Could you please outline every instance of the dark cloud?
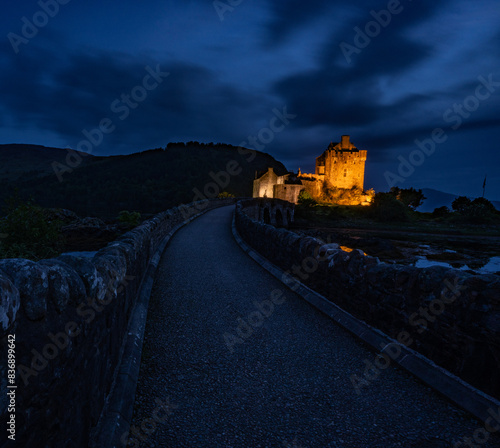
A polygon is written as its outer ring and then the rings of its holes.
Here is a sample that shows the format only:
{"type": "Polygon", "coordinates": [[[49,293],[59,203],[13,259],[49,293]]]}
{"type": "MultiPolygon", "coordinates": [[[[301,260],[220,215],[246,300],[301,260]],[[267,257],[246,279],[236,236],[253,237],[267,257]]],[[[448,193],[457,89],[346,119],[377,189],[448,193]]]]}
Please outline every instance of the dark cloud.
{"type": "MultiPolygon", "coordinates": [[[[344,127],[366,126],[403,107],[405,102],[414,102],[406,99],[396,106],[381,106],[380,78],[396,78],[416,64],[421,63],[433,52],[428,45],[413,41],[404,35],[405,29],[421,18],[430,16],[437,8],[433,3],[423,2],[417,12],[410,13],[403,10],[400,16],[395,16],[391,24],[365,48],[358,53],[353,53],[351,63],[347,64],[340,46],[343,41],[354,46],[354,25],[364,29],[364,24],[373,19],[368,12],[375,7],[366,5],[367,11],[365,22],[352,20],[339,30],[334,30],[319,57],[317,70],[288,76],[275,84],[275,92],[296,110],[301,110],[300,125],[305,127],[316,125],[327,124],[344,127]]],[[[384,2],[380,2],[380,8],[384,7],[384,2]]]]}
{"type": "Polygon", "coordinates": [[[274,46],[280,43],[299,28],[304,26],[312,20],[321,16],[329,8],[335,5],[336,2],[325,0],[311,0],[307,1],[299,0],[290,0],[286,2],[278,0],[268,2],[273,16],[267,25],[267,35],[266,44],[274,46]]]}
{"type": "MultiPolygon", "coordinates": [[[[222,135],[238,143],[247,136],[240,131],[246,128],[251,132],[251,127],[246,125],[253,117],[255,106],[251,103],[268,101],[262,96],[246,93],[234,87],[219,82],[211,69],[191,64],[171,60],[160,62],[149,59],[140,60],[125,54],[100,51],[91,53],[83,52],[73,53],[62,66],[49,64],[54,55],[48,50],[34,45],[19,58],[14,58],[8,69],[0,74],[0,108],[8,112],[12,120],[19,124],[38,127],[55,132],[66,139],[69,145],[74,146],[82,137],[82,130],[97,127],[103,118],[110,118],[118,129],[106,138],[105,145],[99,150],[116,153],[125,150],[131,151],[160,143],[165,144],[173,138],[190,140],[196,137],[219,142],[222,135]],[[144,78],[148,73],[146,67],[170,74],[157,88],[148,93],[147,97],[135,107],[128,107],[129,113],[124,112],[125,104],[122,100],[122,94],[129,95],[136,86],[141,86],[144,78]]],[[[9,54],[8,49],[2,48],[2,54],[9,54]]],[[[137,104],[131,97],[131,104],[137,104]]]]}
{"type": "MultiPolygon", "coordinates": [[[[50,135],[74,147],[83,138],[82,130],[96,128],[104,117],[110,118],[117,129],[98,147],[97,154],[127,153],[181,140],[217,141],[238,144],[268,125],[273,109],[285,107],[298,117],[264,149],[291,168],[311,169],[315,157],[343,133],[350,133],[357,146],[370,149],[369,162],[379,166],[396,161],[398,155],[414,146],[414,139],[428,138],[435,127],[450,128],[443,118],[445,111],[474,93],[480,74],[500,79],[500,26],[488,18],[499,8],[489,0],[473,19],[463,16],[469,7],[464,0],[400,0],[404,11],[392,17],[390,24],[348,63],[339,44],[354,44],[355,27],[364,28],[373,18],[370,12],[387,8],[388,0],[345,2],[334,0],[246,2],[221,22],[211,2],[196,0],[181,2],[152,0],[147,8],[129,0],[123,0],[119,9],[110,1],[89,0],[85,5],[71,2],[16,55],[6,38],[0,44],[0,131],[6,136],[32,134],[37,143],[51,145],[50,135]],[[111,105],[141,83],[148,65],[171,74],[122,120],[111,105]],[[471,42],[457,38],[461,26],[471,42]],[[443,41],[432,39],[445,31],[443,41]]],[[[471,142],[497,137],[500,90],[483,102],[453,135],[453,151],[460,156],[468,153],[471,142]]],[[[0,21],[5,37],[9,31],[20,32],[22,15],[32,16],[39,8],[35,1],[7,4],[0,21]]]]}
{"type": "MultiPolygon", "coordinates": [[[[301,111],[300,125],[305,127],[324,124],[335,124],[339,126],[361,126],[370,124],[378,120],[393,107],[385,107],[380,104],[381,93],[378,84],[380,76],[394,76],[426,56],[425,46],[405,41],[401,42],[402,47],[396,48],[384,46],[387,42],[383,40],[366,49],[366,54],[353,68],[349,68],[327,64],[316,71],[290,76],[276,83],[275,90],[293,109],[301,111]]],[[[404,103],[397,106],[402,107],[404,103]]]]}
{"type": "MultiPolygon", "coordinates": [[[[412,40],[408,35],[408,29],[442,11],[444,3],[421,2],[417,5],[406,2],[404,11],[399,16],[394,16],[390,25],[365,48],[358,54],[353,54],[351,63],[347,64],[340,48],[341,41],[353,44],[355,26],[362,28],[371,18],[370,9],[378,10],[373,4],[367,5],[366,12],[344,24],[340,30],[334,30],[319,57],[317,69],[288,76],[274,84],[275,91],[299,116],[295,124],[305,130],[322,125],[326,129],[330,129],[334,137],[344,133],[354,134],[357,144],[361,147],[370,148],[370,159],[374,164],[394,160],[401,149],[415,147],[415,139],[429,138],[436,127],[449,128],[450,124],[443,121],[443,114],[457,99],[462,100],[475,91],[478,81],[473,80],[458,87],[450,87],[450,91],[435,91],[407,94],[392,102],[386,102],[387,90],[391,88],[391,81],[400,82],[402,76],[416,66],[425,64],[434,54],[433,46],[412,40]],[[382,80],[388,85],[384,88],[380,87],[382,80]]],[[[496,126],[499,121],[491,118],[492,106],[482,105],[480,110],[463,125],[457,132],[496,126]]],[[[383,1],[378,7],[384,7],[383,1]]]]}

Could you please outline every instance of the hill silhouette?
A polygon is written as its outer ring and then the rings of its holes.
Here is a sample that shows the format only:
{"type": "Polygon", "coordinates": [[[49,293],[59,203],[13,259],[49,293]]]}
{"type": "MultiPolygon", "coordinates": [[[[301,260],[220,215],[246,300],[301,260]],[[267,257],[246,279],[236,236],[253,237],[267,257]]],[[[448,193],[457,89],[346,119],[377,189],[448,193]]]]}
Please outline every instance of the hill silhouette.
{"type": "MultiPolygon", "coordinates": [[[[54,171],[52,167],[52,162],[65,163],[65,159],[68,153],[65,149],[41,146],[39,145],[10,144],[6,145],[0,145],[0,181],[14,181],[22,179],[26,180],[43,177],[47,175],[54,175],[54,171]]],[[[82,165],[89,163],[94,157],[88,154],[88,157],[84,157],[82,165]]]]}
{"type": "Polygon", "coordinates": [[[17,190],[20,199],[32,199],[38,204],[44,207],[69,209],[83,216],[96,216],[104,218],[116,217],[121,210],[133,210],[146,214],[154,214],[180,204],[210,196],[223,191],[243,197],[252,195],[252,187],[256,172],[261,172],[272,166],[279,175],[287,173],[285,166],[266,153],[238,148],[231,145],[190,142],[186,143],[171,143],[165,148],[158,148],[128,155],[103,157],[88,155],[82,158],[82,163],[70,172],[62,173],[62,183],[55,174],[53,163],[66,164],[67,150],[30,145],[0,145],[0,198],[1,204],[17,190]]]}
{"type": "MultiPolygon", "coordinates": [[[[433,189],[424,188],[422,190],[426,198],[423,203],[421,207],[417,208],[419,212],[431,212],[435,209],[439,207],[446,206],[451,210],[451,205],[454,200],[461,195],[456,195],[448,193],[433,189]]],[[[497,210],[500,210],[500,201],[491,201],[497,210]]]]}

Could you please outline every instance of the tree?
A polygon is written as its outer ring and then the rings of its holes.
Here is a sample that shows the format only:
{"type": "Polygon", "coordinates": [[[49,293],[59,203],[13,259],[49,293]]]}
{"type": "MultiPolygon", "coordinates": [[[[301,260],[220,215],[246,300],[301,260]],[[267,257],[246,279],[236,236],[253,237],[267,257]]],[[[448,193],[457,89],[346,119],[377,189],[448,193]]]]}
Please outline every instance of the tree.
{"type": "Polygon", "coordinates": [[[426,198],[423,193],[421,189],[417,190],[412,187],[408,189],[401,189],[397,187],[391,187],[390,193],[395,196],[397,200],[398,200],[411,209],[415,210],[424,203],[423,202],[426,198]]]}
{"type": "Polygon", "coordinates": [[[442,218],[447,216],[451,213],[448,207],[446,206],[441,206],[443,207],[436,208],[432,213],[433,217],[436,218],[442,218]]]}
{"type": "Polygon", "coordinates": [[[493,220],[496,209],[491,202],[484,198],[476,198],[471,202],[470,206],[466,209],[464,213],[471,223],[475,223],[482,224],[487,223],[493,220]]]}
{"type": "Polygon", "coordinates": [[[472,202],[469,198],[464,196],[460,196],[455,199],[452,203],[452,209],[457,212],[462,213],[464,212],[471,206],[472,202]]]}
{"type": "Polygon", "coordinates": [[[478,197],[472,201],[471,205],[480,207],[484,207],[484,209],[490,212],[494,213],[496,212],[496,208],[494,206],[490,201],[483,197],[478,197]]]}
{"type": "Polygon", "coordinates": [[[455,199],[452,204],[452,208],[457,212],[468,222],[476,224],[482,224],[490,222],[495,219],[496,209],[490,201],[482,197],[471,200],[464,196],[462,196],[455,199]]]}

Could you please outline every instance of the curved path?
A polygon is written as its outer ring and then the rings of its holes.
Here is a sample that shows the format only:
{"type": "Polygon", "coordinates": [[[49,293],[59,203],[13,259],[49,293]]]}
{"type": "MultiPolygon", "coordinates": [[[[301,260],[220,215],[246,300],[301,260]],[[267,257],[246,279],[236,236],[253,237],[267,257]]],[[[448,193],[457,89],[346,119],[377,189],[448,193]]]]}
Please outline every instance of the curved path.
{"type": "MultiPolygon", "coordinates": [[[[472,436],[482,425],[403,371],[391,367],[382,372],[377,380],[357,394],[350,380],[352,374],[363,375],[364,360],[374,360],[374,354],[318,311],[285,287],[244,253],[233,239],[231,232],[232,207],[225,207],[207,213],[179,231],[171,241],[162,258],[151,299],[129,446],[192,448],[228,448],[287,447],[292,448],[367,447],[445,447],[472,436]],[[273,291],[277,304],[263,309],[268,315],[261,324],[256,313],[258,304],[270,299],[273,291]],[[259,327],[250,330],[241,323],[250,321],[259,327]],[[449,443],[424,442],[436,437],[449,443]]],[[[491,440],[481,447],[500,446],[498,440],[491,440]]]]}

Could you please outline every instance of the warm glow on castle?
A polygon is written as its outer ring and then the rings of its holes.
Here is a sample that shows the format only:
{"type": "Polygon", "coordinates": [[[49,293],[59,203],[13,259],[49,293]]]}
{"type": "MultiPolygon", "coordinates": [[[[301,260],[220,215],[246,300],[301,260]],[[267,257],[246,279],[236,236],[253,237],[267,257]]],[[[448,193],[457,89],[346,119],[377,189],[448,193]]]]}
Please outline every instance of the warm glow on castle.
{"type": "Polygon", "coordinates": [[[331,143],[326,151],[316,159],[315,174],[301,173],[300,168],[298,174],[290,173],[279,177],[271,167],[260,177],[254,180],[253,197],[262,197],[283,199],[297,204],[300,192],[305,190],[315,199],[322,202],[329,202],[344,205],[369,205],[374,195],[374,191],[363,192],[365,164],[367,156],[367,150],[360,150],[352,144],[348,135],[343,135],[340,143],[331,143]]]}

